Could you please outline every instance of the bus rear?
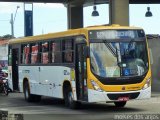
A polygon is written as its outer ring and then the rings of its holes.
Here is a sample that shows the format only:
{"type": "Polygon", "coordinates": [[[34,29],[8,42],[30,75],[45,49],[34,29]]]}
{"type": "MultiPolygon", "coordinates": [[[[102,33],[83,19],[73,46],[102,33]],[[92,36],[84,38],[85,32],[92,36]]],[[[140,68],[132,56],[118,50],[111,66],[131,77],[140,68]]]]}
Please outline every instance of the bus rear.
{"type": "Polygon", "coordinates": [[[113,29],[91,30],[88,32],[89,40],[89,47],[90,53],[89,58],[87,62],[88,66],[87,65],[88,83],[88,102],[114,102],[116,106],[123,107],[128,100],[139,99],[143,99],[150,98],[151,94],[151,75],[150,62],[148,52],[148,47],[144,31],[141,29],[126,29],[128,28],[115,29],[111,28],[113,29]]]}

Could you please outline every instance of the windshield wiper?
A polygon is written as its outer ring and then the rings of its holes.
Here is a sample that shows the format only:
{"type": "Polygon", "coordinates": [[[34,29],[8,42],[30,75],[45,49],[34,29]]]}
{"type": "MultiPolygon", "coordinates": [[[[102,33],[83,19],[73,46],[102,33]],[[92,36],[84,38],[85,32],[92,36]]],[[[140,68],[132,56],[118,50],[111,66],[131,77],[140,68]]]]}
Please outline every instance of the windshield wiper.
{"type": "Polygon", "coordinates": [[[121,69],[121,60],[120,56],[121,56],[119,52],[120,52],[117,47],[118,46],[113,47],[115,46],[111,45],[111,43],[108,43],[105,39],[104,42],[106,46],[110,51],[113,55],[113,56],[117,58],[117,64],[121,69]]]}
{"type": "Polygon", "coordinates": [[[106,46],[110,51],[114,57],[117,57],[117,48],[115,48],[109,43],[105,40],[104,41],[104,42],[106,46]],[[116,50],[115,51],[115,49],[116,49],[116,50]]]}

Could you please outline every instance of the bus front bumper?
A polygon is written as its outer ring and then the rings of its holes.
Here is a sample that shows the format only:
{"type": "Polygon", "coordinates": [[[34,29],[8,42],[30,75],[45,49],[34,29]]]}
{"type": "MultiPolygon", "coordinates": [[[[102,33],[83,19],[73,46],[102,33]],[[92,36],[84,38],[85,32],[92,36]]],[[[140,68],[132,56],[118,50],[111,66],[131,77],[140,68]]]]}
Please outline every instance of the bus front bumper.
{"type": "Polygon", "coordinates": [[[143,90],[133,91],[117,92],[107,92],[103,91],[103,92],[90,89],[88,89],[88,102],[112,102],[119,101],[123,101],[124,98],[124,101],[132,100],[137,99],[147,99],[151,97],[151,87],[149,87],[143,90]]]}

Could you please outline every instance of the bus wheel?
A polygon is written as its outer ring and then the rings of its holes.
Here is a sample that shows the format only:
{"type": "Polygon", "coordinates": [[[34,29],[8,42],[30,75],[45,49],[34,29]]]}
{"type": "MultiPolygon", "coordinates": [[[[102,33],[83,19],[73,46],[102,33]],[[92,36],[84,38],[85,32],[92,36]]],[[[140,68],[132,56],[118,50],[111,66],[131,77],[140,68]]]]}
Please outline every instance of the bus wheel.
{"type": "Polygon", "coordinates": [[[33,101],[36,102],[40,102],[41,100],[41,96],[39,95],[32,95],[34,99],[33,101]]]}
{"type": "Polygon", "coordinates": [[[29,85],[28,82],[25,82],[24,85],[24,96],[26,101],[28,102],[32,102],[33,101],[33,97],[30,93],[29,85]]]}
{"type": "Polygon", "coordinates": [[[78,106],[77,102],[73,100],[73,94],[71,88],[69,88],[65,91],[64,95],[65,105],[70,108],[73,109],[79,108],[78,107],[78,106]]]}
{"type": "Polygon", "coordinates": [[[118,107],[124,107],[125,106],[127,102],[125,101],[121,102],[114,102],[115,106],[118,107]]]}

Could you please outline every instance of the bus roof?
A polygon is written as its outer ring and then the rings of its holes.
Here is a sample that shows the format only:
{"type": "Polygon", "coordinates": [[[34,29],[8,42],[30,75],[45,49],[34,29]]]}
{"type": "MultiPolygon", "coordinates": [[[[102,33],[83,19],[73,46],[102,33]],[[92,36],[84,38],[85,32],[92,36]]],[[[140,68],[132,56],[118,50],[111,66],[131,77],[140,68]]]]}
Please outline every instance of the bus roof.
{"type": "Polygon", "coordinates": [[[40,41],[48,39],[64,37],[70,36],[83,35],[87,35],[88,33],[88,31],[93,30],[97,30],[110,29],[114,29],[112,30],[117,29],[115,30],[120,29],[143,29],[139,27],[136,27],[122,26],[115,24],[111,25],[105,25],[95,26],[91,26],[83,28],[75,29],[70,29],[66,31],[61,32],[51,33],[39,35],[26,37],[11,39],[9,40],[9,44],[29,42],[36,41],[40,41]]]}

